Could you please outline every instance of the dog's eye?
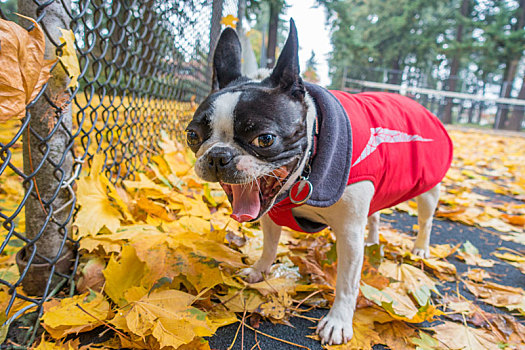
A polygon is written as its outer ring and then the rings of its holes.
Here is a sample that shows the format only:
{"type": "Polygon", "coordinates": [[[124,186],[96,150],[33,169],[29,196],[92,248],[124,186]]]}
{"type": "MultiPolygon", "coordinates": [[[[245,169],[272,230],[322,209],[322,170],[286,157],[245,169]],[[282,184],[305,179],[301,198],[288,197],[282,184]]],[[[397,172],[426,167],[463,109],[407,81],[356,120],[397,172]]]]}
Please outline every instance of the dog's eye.
{"type": "Polygon", "coordinates": [[[198,134],[194,131],[190,131],[192,130],[186,132],[188,133],[186,134],[187,138],[187,144],[190,146],[195,146],[199,144],[200,142],[200,138],[198,134]]]}
{"type": "Polygon", "coordinates": [[[259,136],[252,141],[252,144],[256,146],[261,148],[265,148],[271,146],[273,143],[275,139],[275,136],[270,134],[265,134],[259,136]]]}

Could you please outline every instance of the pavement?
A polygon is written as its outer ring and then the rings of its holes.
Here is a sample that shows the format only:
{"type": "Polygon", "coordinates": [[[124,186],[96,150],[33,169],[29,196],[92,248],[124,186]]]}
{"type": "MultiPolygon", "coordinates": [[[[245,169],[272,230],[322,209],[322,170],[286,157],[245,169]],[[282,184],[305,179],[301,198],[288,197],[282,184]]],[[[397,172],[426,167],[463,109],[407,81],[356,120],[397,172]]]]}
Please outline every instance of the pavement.
{"type": "MultiPolygon", "coordinates": [[[[525,247],[517,243],[505,241],[499,238],[499,232],[479,228],[436,218],[434,222],[431,240],[431,244],[455,244],[469,241],[478,248],[483,258],[498,259],[490,255],[498,247],[505,247],[519,251],[525,252],[525,247]]],[[[262,321],[258,330],[277,338],[298,344],[312,350],[323,349],[320,343],[305,336],[314,334],[316,323],[301,318],[293,318],[289,321],[294,327],[262,321]]],[[[490,268],[485,268],[496,278],[489,280],[497,283],[525,289],[525,277],[517,268],[505,263],[498,263],[490,268]]],[[[211,349],[226,350],[232,345],[239,323],[220,328],[215,335],[209,339],[211,349]]],[[[392,227],[406,233],[413,232],[412,228],[417,222],[417,217],[413,217],[405,213],[395,212],[391,215],[381,215],[392,227]]],[[[300,349],[299,347],[287,344],[261,335],[256,335],[261,350],[274,350],[300,349]]],[[[230,349],[241,349],[245,350],[256,349],[255,333],[249,329],[245,327],[244,332],[244,339],[242,343],[240,331],[234,346],[230,349]]],[[[469,266],[454,257],[446,259],[455,265],[459,274],[467,271],[469,266]]],[[[456,287],[456,282],[441,283],[438,289],[443,293],[455,293],[456,287]]],[[[478,301],[477,303],[483,310],[493,313],[509,313],[502,309],[478,301]]],[[[329,311],[326,309],[317,309],[305,314],[317,318],[324,316],[329,311]]],[[[471,300],[476,299],[460,282],[459,289],[462,295],[471,300]]],[[[511,198],[491,193],[493,200],[515,201],[511,198]]],[[[376,345],[373,349],[388,349],[386,346],[376,345]]],[[[520,319],[525,322],[525,317],[520,319]]]]}

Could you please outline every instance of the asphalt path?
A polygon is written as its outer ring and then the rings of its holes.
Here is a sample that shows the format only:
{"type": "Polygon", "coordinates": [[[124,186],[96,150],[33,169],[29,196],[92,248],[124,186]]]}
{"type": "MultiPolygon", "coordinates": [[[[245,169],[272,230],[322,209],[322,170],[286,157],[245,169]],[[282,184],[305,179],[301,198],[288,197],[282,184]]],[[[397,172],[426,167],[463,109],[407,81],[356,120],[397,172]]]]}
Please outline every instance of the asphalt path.
{"type": "MultiPolygon", "coordinates": [[[[497,283],[525,289],[525,278],[518,269],[501,261],[490,254],[500,247],[505,247],[519,251],[524,251],[525,247],[519,244],[502,240],[498,232],[466,225],[448,220],[435,219],[431,239],[431,244],[455,244],[469,241],[478,248],[483,258],[491,258],[498,261],[492,268],[484,268],[491,273],[495,278],[487,280],[497,283]]],[[[274,337],[298,344],[313,350],[322,349],[320,342],[305,337],[314,333],[316,324],[302,318],[292,318],[290,321],[293,327],[262,321],[258,330],[274,337]]],[[[234,340],[238,324],[234,324],[219,329],[215,335],[209,339],[211,349],[227,350],[234,340]]],[[[413,225],[417,223],[417,217],[413,217],[405,213],[395,212],[391,215],[382,215],[392,227],[406,233],[412,232],[413,225]]],[[[261,350],[301,349],[299,347],[290,345],[261,335],[256,335],[261,350]]],[[[232,349],[251,350],[256,344],[254,332],[245,327],[244,332],[244,339],[242,343],[240,330],[232,349]]],[[[446,260],[456,265],[458,275],[466,272],[469,268],[477,268],[466,264],[454,257],[450,257],[446,260]]],[[[438,288],[442,294],[446,293],[455,294],[456,282],[447,282],[441,284],[438,288]]],[[[505,309],[500,309],[477,300],[478,305],[484,310],[493,313],[507,313],[505,309]]],[[[492,193],[483,192],[484,195],[490,195],[493,201],[514,201],[510,198],[492,193]]],[[[310,316],[319,318],[327,313],[328,309],[317,309],[306,314],[310,316]]],[[[476,299],[460,282],[459,289],[461,294],[472,301],[476,299]]],[[[377,344],[373,349],[388,349],[385,347],[377,344]]],[[[424,326],[430,326],[441,323],[439,321],[424,326]]]]}

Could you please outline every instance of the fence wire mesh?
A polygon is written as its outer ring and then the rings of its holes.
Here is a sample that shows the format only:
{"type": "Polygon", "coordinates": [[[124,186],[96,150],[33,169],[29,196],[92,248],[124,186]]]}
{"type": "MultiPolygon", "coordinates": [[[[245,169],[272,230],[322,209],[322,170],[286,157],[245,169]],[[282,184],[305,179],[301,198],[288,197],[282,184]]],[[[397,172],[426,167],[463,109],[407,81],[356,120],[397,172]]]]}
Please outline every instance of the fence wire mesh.
{"type": "Polygon", "coordinates": [[[13,347],[31,344],[35,338],[44,301],[59,293],[74,294],[74,282],[79,259],[72,225],[76,209],[75,182],[82,169],[86,169],[95,153],[105,155],[104,170],[113,183],[132,177],[158,150],[161,137],[179,138],[187,121],[197,104],[209,91],[210,72],[208,54],[220,30],[220,19],[228,14],[237,15],[237,0],[212,1],[192,0],[6,0],[0,2],[0,18],[18,23],[30,32],[38,29],[31,22],[17,16],[14,11],[34,19],[42,29],[46,40],[46,60],[63,55],[60,28],[73,30],[80,69],[77,87],[67,87],[69,80],[61,62],[53,64],[50,79],[35,99],[30,102],[22,119],[11,119],[4,122],[0,131],[0,243],[0,275],[1,334],[10,330],[2,347],[13,347]],[[25,314],[23,323],[17,320],[25,314]]]}

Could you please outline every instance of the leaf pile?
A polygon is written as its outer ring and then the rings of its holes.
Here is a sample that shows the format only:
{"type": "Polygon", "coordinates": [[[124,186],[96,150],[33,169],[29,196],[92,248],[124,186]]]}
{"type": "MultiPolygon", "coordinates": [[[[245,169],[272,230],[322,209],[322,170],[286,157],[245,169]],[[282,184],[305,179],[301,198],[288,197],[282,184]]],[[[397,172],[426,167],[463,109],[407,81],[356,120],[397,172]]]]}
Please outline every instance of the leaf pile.
{"type": "MultiPolygon", "coordinates": [[[[54,299],[46,303],[42,323],[47,332],[40,344],[41,349],[58,344],[78,349],[78,342],[64,340],[67,336],[101,327],[114,331],[115,336],[103,346],[151,349],[210,348],[202,337],[212,336],[220,326],[238,322],[242,327],[257,326],[260,317],[286,325],[291,316],[301,317],[306,307],[329,306],[333,301],[336,276],[336,261],[333,234],[328,230],[315,234],[305,234],[284,230],[276,263],[264,281],[250,285],[236,275],[239,269],[253,263],[261,253],[262,234],[257,224],[241,226],[229,218],[230,207],[220,187],[215,184],[203,184],[193,173],[191,156],[178,144],[165,140],[161,146],[165,153],[153,157],[147,168],[132,181],[124,181],[121,187],[115,187],[101,171],[104,160],[102,156],[95,157],[89,174],[79,179],[77,192],[80,209],[75,220],[75,238],[79,238],[82,257],[78,285],[81,294],[71,298],[54,299]]],[[[421,259],[411,254],[413,237],[385,226],[381,230],[381,246],[368,247],[362,274],[361,291],[354,321],[354,337],[348,345],[326,347],[332,349],[369,349],[375,344],[385,344],[393,349],[477,348],[476,344],[514,348],[525,345],[525,328],[510,316],[488,313],[458,293],[441,295],[438,288],[440,282],[462,279],[470,292],[486,303],[525,315],[525,292],[521,289],[484,281],[483,273],[472,269],[466,277],[457,276],[455,266],[446,260],[454,253],[471,265],[486,266],[473,245],[468,242],[462,245],[432,245],[430,259],[421,259]],[[430,328],[420,326],[425,321],[443,320],[445,315],[450,320],[430,328]],[[465,334],[459,340],[456,334],[465,334]]],[[[524,260],[515,253],[502,251],[499,256],[512,263],[522,264],[524,260]]],[[[501,186],[510,190],[514,185],[502,181],[501,186]]],[[[460,185],[466,187],[473,178],[467,177],[460,185]]],[[[513,234],[520,235],[520,228],[513,225],[513,234]]],[[[463,204],[468,208],[479,203],[463,204]]],[[[441,208],[451,205],[445,201],[441,208]]],[[[456,191],[452,185],[447,190],[456,191]]]]}

